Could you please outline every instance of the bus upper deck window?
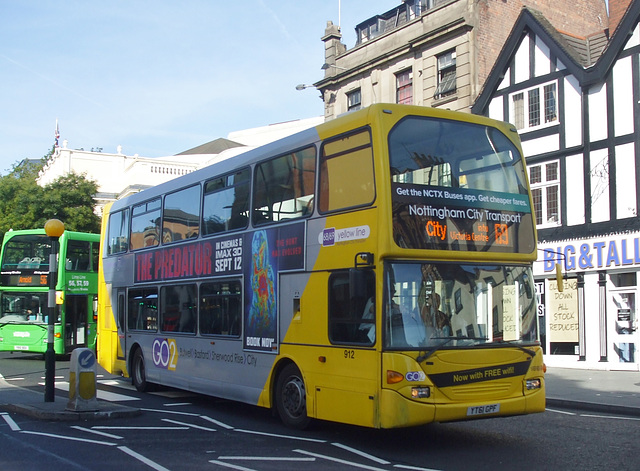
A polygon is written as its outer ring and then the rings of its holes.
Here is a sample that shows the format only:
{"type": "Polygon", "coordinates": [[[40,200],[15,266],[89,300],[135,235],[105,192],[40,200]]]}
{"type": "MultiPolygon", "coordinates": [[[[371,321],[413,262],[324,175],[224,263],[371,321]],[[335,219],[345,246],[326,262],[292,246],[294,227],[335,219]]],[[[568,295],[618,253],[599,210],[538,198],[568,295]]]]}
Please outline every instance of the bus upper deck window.
{"type": "Polygon", "coordinates": [[[370,132],[366,129],[350,135],[340,137],[323,143],[320,166],[319,212],[328,212],[372,204],[375,198],[374,169],[374,163],[370,132]]]}
{"type": "Polygon", "coordinates": [[[125,252],[128,248],[129,232],[129,209],[112,213],[109,219],[108,236],[108,254],[113,254],[125,252]]]}

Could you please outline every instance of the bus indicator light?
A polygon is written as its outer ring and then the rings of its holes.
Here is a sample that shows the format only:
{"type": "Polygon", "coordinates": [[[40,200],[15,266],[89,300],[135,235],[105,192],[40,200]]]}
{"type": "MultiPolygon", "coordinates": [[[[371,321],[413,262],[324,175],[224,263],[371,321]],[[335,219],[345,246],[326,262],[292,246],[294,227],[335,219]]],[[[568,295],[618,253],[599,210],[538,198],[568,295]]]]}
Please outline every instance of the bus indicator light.
{"type": "Polygon", "coordinates": [[[387,383],[390,384],[395,384],[400,382],[404,380],[404,376],[400,373],[392,370],[387,370],[387,383]]]}

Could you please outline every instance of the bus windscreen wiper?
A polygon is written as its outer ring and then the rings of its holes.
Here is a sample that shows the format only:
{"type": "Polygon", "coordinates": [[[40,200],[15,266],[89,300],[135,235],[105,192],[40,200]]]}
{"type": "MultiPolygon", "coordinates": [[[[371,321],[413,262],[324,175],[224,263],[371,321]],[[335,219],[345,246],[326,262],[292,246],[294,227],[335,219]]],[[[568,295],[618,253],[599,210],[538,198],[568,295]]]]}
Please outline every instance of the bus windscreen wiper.
{"type": "Polygon", "coordinates": [[[429,358],[431,355],[444,346],[454,340],[480,340],[484,341],[489,340],[485,337],[477,337],[455,336],[450,337],[432,337],[432,339],[443,340],[443,341],[436,345],[424,349],[424,353],[421,353],[416,359],[417,362],[420,363],[429,358]]]}
{"type": "Polygon", "coordinates": [[[488,344],[501,344],[511,346],[517,348],[530,355],[535,358],[536,352],[521,345],[515,343],[515,341],[500,340],[496,340],[496,341],[491,342],[488,344]]]}

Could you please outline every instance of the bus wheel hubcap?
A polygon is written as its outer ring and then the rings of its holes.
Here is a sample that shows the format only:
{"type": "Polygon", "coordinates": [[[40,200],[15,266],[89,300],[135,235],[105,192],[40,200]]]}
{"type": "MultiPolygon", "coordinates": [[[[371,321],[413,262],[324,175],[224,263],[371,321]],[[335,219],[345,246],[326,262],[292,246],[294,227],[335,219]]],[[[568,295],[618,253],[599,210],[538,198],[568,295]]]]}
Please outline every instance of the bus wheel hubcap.
{"type": "Polygon", "coordinates": [[[305,396],[304,385],[300,378],[291,378],[291,380],[286,383],[283,393],[283,404],[290,415],[294,417],[298,417],[304,412],[305,404],[305,396]]]}

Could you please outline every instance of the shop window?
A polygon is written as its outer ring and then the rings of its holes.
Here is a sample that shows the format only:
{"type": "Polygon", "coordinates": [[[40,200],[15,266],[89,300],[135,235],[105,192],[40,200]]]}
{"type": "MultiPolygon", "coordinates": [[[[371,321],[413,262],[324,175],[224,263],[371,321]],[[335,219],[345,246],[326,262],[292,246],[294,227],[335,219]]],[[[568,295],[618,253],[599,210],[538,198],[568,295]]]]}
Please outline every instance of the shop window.
{"type": "Polygon", "coordinates": [[[634,287],[637,285],[636,272],[630,272],[626,273],[620,273],[610,274],[610,279],[615,288],[630,287],[634,287]]]}

